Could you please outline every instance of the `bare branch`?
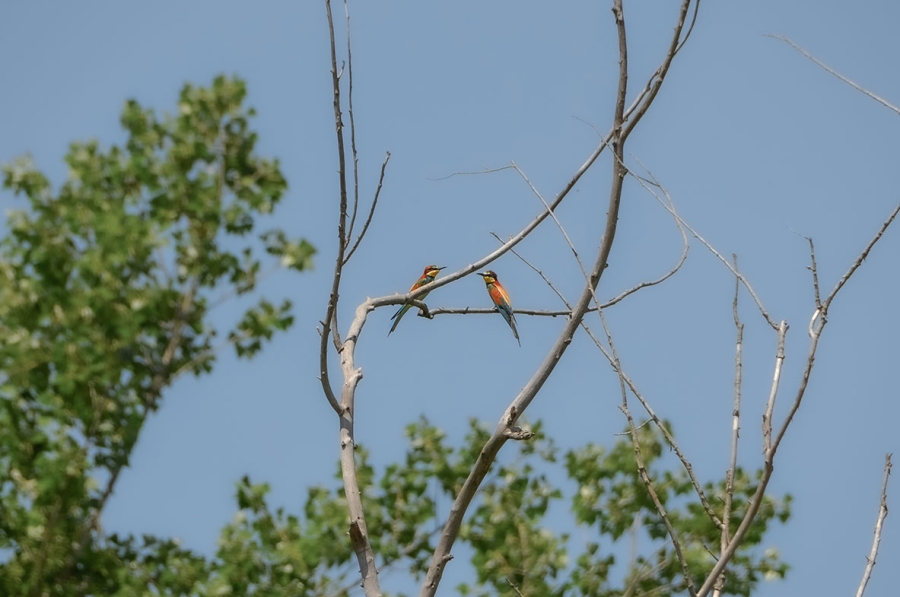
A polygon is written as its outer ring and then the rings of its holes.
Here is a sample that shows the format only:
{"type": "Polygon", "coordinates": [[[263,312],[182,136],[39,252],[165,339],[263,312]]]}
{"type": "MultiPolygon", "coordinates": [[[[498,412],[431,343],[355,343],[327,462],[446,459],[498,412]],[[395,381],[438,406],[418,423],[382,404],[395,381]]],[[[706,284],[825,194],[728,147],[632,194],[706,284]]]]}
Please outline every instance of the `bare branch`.
{"type": "MultiPolygon", "coordinates": [[[[678,272],[686,260],[690,246],[682,219],[677,214],[674,202],[671,196],[665,188],[660,185],[656,185],[663,192],[667,200],[668,206],[664,204],[659,196],[650,189],[650,192],[659,203],[664,206],[673,218],[681,234],[683,243],[682,253],[676,265],[665,274],[656,280],[642,282],[634,287],[625,291],[601,306],[601,308],[606,308],[616,304],[628,296],[644,288],[657,285],[663,282],[678,272]]],[[[635,157],[633,153],[631,157],[635,157]]],[[[629,174],[633,174],[629,170],[629,174]]]]}
{"type": "MultiPolygon", "coordinates": [[[[329,31],[332,68],[333,102],[339,163],[340,207],[338,226],[338,245],[332,286],[322,330],[320,346],[320,378],[326,397],[339,416],[340,420],[341,471],[349,514],[349,536],[359,564],[363,588],[367,597],[380,597],[381,593],[373,549],[369,540],[356,471],[354,423],[355,407],[355,389],[362,377],[362,371],[356,368],[353,361],[353,349],[357,337],[350,337],[342,344],[337,328],[337,308],[345,251],[349,243],[349,235],[346,229],[347,213],[347,175],[341,107],[340,86],[337,64],[333,18],[330,0],[325,0],[329,31]],[[341,367],[344,379],[340,403],[337,402],[328,377],[328,337],[331,330],[334,334],[335,345],[341,355],[341,367]]],[[[354,146],[354,177],[356,177],[356,152],[354,146]]],[[[350,37],[348,13],[348,62],[350,37]]],[[[358,182],[354,187],[358,193],[358,182]]]]}
{"type": "MultiPolygon", "coordinates": [[[[511,250],[511,253],[521,260],[525,264],[539,275],[549,287],[558,297],[568,310],[558,314],[568,316],[571,312],[571,306],[555,285],[548,279],[544,273],[515,250],[511,250]]],[[[499,242],[503,242],[496,233],[490,232],[499,242]]]]}
{"type": "MultiPolygon", "coordinates": [[[[682,0],[678,20],[666,55],[661,65],[648,81],[642,93],[643,99],[629,119],[621,133],[623,142],[631,133],[643,117],[655,99],[667,74],[673,60],[683,44],[679,45],[687,13],[691,3],[691,0],[682,0]]],[[[691,26],[687,33],[689,35],[693,27],[699,5],[698,0],[691,26]]]]}
{"type": "MultiPolygon", "coordinates": [[[[586,324],[582,320],[582,326],[614,368],[619,376],[626,382],[652,418],[682,462],[708,515],[716,526],[723,529],[723,525],[708,502],[700,484],[694,475],[692,466],[683,454],[672,436],[637,390],[637,389],[621,368],[617,355],[613,358],[605,349],[586,324]]],[[[556,312],[560,315],[570,315],[571,307],[559,290],[553,285],[541,271],[514,250],[514,254],[527,265],[542,277],[545,282],[557,295],[570,311],[556,312]]],[[[687,251],[687,239],[683,228],[679,225],[685,245],[685,249],[677,266],[659,281],[661,281],[674,274],[685,260],[687,251]]],[[[645,283],[607,304],[614,304],[632,292],[649,284],[645,283]]],[[[571,241],[565,233],[561,224],[557,221],[558,225],[565,236],[570,247],[574,251],[571,241]]],[[[516,311],[528,314],[545,315],[555,312],[541,312],[529,313],[525,311],[516,311]]],[[[451,312],[451,310],[441,309],[434,312],[451,312]]],[[[670,205],[674,211],[674,204],[669,196],[670,205]]],[[[497,240],[502,242],[498,235],[491,233],[497,240]]],[[[495,311],[485,309],[484,313],[492,313],[495,311]]],[[[595,307],[586,311],[592,311],[599,310],[595,307]]],[[[532,187],[535,193],[540,196],[536,189],[532,187]]],[[[599,315],[603,320],[602,309],[599,315]]],[[[597,302],[595,294],[592,299],[597,302]]],[[[599,308],[606,308],[606,304],[599,308]]],[[[461,310],[466,313],[470,310],[461,310]]],[[[516,171],[522,172],[516,167],[516,171]]]]}
{"type": "Polygon", "coordinates": [[[319,378],[327,400],[337,414],[341,416],[342,410],[331,386],[328,371],[328,338],[332,331],[332,325],[335,320],[346,242],[347,192],[345,156],[341,110],[339,74],[337,68],[337,63],[333,17],[330,0],[325,0],[330,39],[331,65],[333,97],[339,168],[340,202],[338,225],[338,248],[331,290],[326,309],[326,314],[321,323],[323,327],[320,336],[320,365],[319,378]]]}
{"type": "Polygon", "coordinates": [[[652,173],[639,159],[635,158],[651,179],[646,179],[629,172],[647,191],[652,193],[663,206],[668,211],[696,238],[727,267],[732,274],[737,277],[748,291],[755,302],[761,314],[767,322],[774,330],[778,330],[778,324],[771,318],[752,286],[746,278],[732,266],[730,262],[721,254],[680,216],[660,199],[652,190],[650,186],[659,188],[668,196],[666,192],[652,173]]]}
{"type": "Polygon", "coordinates": [[[722,528],[723,524],[711,506],[694,472],[693,467],[682,451],[670,432],[638,389],[636,385],[620,365],[617,366],[613,357],[587,325],[582,321],[582,326],[590,338],[608,361],[615,371],[623,380],[647,413],[650,419],[663,435],[669,445],[681,462],[687,473],[705,511],[710,519],[717,528],[722,528]]]}
{"type": "Polygon", "coordinates": [[[791,231],[807,241],[810,251],[811,264],[808,269],[810,269],[812,276],[815,305],[817,310],[821,310],[822,304],[820,296],[820,290],[814,244],[812,238],[801,234],[798,232],[793,230],[791,231]]]}
{"type": "MultiPolygon", "coordinates": [[[[812,319],[809,349],[801,380],[795,395],[793,403],[773,441],[771,439],[771,410],[767,404],[768,422],[764,421],[764,443],[766,447],[763,467],[763,473],[756,490],[749,502],[749,507],[727,548],[721,555],[698,593],[698,597],[705,597],[709,592],[742,541],[760,508],[774,468],[774,457],[792,421],[802,402],[813,368],[819,340],[827,321],[826,315],[829,304],[854,273],[900,211],[900,205],[898,205],[837,284],[835,288],[823,303],[821,309],[816,309],[812,319]]],[[[777,373],[773,384],[773,392],[777,385],[777,373]]],[[[783,335],[779,325],[779,339],[783,335]]],[[[781,366],[776,359],[776,368],[781,366]]],[[[782,322],[786,332],[786,323],[782,322]]]]}
{"type": "MultiPolygon", "coordinates": [[[[576,171],[550,205],[550,210],[545,210],[530,223],[496,250],[475,263],[432,282],[430,286],[432,290],[453,282],[482,268],[506,253],[527,236],[553,212],[610,143],[616,133],[615,125],[607,133],[586,160],[576,171]]],[[[624,111],[623,120],[630,118],[640,106],[645,113],[649,105],[641,104],[654,87],[658,92],[669,66],[664,69],[660,68],[651,76],[646,85],[637,95],[628,108],[624,111]]],[[[456,172],[432,180],[445,180],[456,176],[467,175],[489,174],[504,170],[512,169],[511,165],[474,172],[456,172]]],[[[679,39],[683,24],[683,19],[675,28],[675,39],[679,39]]],[[[682,14],[686,12],[691,0],[682,0],[682,14]]]]}
{"type": "Polygon", "coordinates": [[[360,244],[365,235],[372,220],[382,188],[387,165],[391,156],[390,152],[386,152],[385,158],[382,164],[380,175],[372,203],[369,210],[366,220],[360,233],[353,245],[348,252],[344,260],[344,265],[348,262],[360,244]]]}
{"type": "Polygon", "coordinates": [[[690,37],[696,22],[698,16],[700,0],[696,0],[694,3],[694,11],[692,17],[691,22],[685,34],[679,43],[675,50],[676,55],[682,48],[690,37]]]}
{"type": "Polygon", "coordinates": [[[539,199],[557,226],[560,232],[564,238],[581,270],[586,280],[588,278],[588,274],[580,257],[577,250],[566,231],[564,227],[550,206],[523,171],[512,161],[511,165],[522,178],[530,188],[535,196],[539,199]]]}
{"type": "Polygon", "coordinates": [[[350,130],[351,150],[353,162],[353,199],[352,212],[349,225],[347,229],[345,240],[345,244],[349,244],[352,234],[358,211],[359,197],[359,186],[358,157],[355,139],[355,123],[353,109],[353,85],[351,39],[350,14],[347,0],[344,0],[346,33],[347,37],[347,61],[348,83],[347,95],[348,105],[348,113],[350,121],[350,130]]]}
{"type": "Polygon", "coordinates": [[[839,73],[820,61],[801,47],[788,38],[780,35],[766,34],[766,36],[775,39],[780,40],[791,46],[805,57],[827,72],[831,74],[860,92],[896,113],[900,115],[900,109],[839,73]]]}
{"type": "MultiPolygon", "coordinates": [[[[677,217],[674,220],[681,233],[683,242],[683,249],[680,259],[672,269],[661,277],[655,280],[641,282],[636,286],[625,291],[610,301],[601,304],[598,298],[594,296],[594,301],[601,309],[616,304],[628,296],[642,289],[662,283],[677,272],[685,262],[689,248],[686,232],[677,217]]],[[[514,169],[528,185],[534,194],[542,203],[554,221],[572,253],[585,279],[588,280],[588,274],[575,246],[565,229],[553,210],[524,172],[512,161],[510,168],[514,169]]],[[[528,314],[557,316],[570,314],[567,312],[553,311],[545,312],[526,313],[528,314]]],[[[549,282],[543,274],[519,255],[513,252],[522,260],[540,274],[549,285],[549,282]]],[[[674,204],[668,194],[670,213],[675,213],[674,204]]],[[[593,312],[599,309],[592,306],[587,312],[593,312]]],[[[502,242],[498,235],[492,232],[493,236],[502,242]]],[[[550,288],[555,289],[551,283],[550,288]]],[[[622,168],[627,168],[622,163],[622,168]]],[[[590,125],[596,131],[596,127],[590,125]]]]}
{"type": "Polygon", "coordinates": [[[781,321],[778,330],[776,355],[773,378],[769,396],[765,412],[763,416],[763,435],[764,451],[767,456],[772,449],[772,430],[773,426],[772,421],[777,394],[781,378],[782,368],[785,357],[785,344],[786,334],[789,327],[786,321],[781,321]]]}
{"type": "Polygon", "coordinates": [[[885,457],[884,476],[881,491],[879,510],[874,530],[874,537],[873,542],[861,582],[856,593],[856,597],[863,597],[864,592],[875,564],[881,538],[881,535],[884,521],[888,513],[887,500],[887,488],[889,476],[891,472],[892,464],[891,460],[892,454],[888,453],[885,457]]]}
{"type": "MultiPolygon", "coordinates": [[[[734,486],[739,440],[741,395],[742,385],[742,365],[743,325],[740,320],[738,307],[739,301],[740,281],[735,277],[735,287],[733,303],[733,315],[736,332],[734,397],[732,416],[731,455],[728,469],[726,473],[726,492],[724,502],[722,520],[723,524],[720,528],[720,553],[724,553],[730,540],[730,522],[734,493],[734,486]]],[[[713,593],[714,597],[719,597],[724,587],[725,579],[724,569],[717,579],[713,593]]],[[[738,260],[736,255],[732,254],[735,269],[738,270],[738,260]]]]}
{"type": "MultiPolygon", "coordinates": [[[[739,291],[740,287],[739,280],[735,277],[735,291],[733,303],[733,315],[736,331],[735,366],[734,393],[732,417],[731,457],[728,471],[726,475],[726,496],[723,514],[722,545],[723,551],[729,540],[731,507],[733,502],[734,484],[740,434],[740,421],[742,382],[742,364],[743,332],[744,326],[740,319],[739,312],[739,291]]],[[[734,267],[738,270],[738,261],[737,256],[733,254],[734,267]]]]}
{"type": "Polygon", "coordinates": [[[676,556],[682,568],[682,573],[689,593],[692,597],[696,596],[688,564],[682,550],[681,543],[661,501],[656,492],[643,459],[638,431],[628,405],[626,384],[618,354],[614,344],[611,331],[601,310],[599,316],[604,329],[612,358],[612,364],[618,375],[622,401],[620,409],[626,417],[634,450],[635,460],[639,475],[653,501],[657,511],[665,526],[672,542],[676,556]]]}
{"type": "Polygon", "coordinates": [[[867,257],[873,247],[877,243],[900,212],[900,204],[898,204],[884,222],[879,230],[867,245],[836,285],[823,302],[820,310],[823,318],[827,316],[827,311],[835,297],[838,293],[867,257]]]}
{"type": "Polygon", "coordinates": [[[793,404],[785,419],[784,423],[777,436],[772,448],[773,453],[777,449],[785,434],[789,425],[801,404],[813,365],[814,358],[821,332],[827,323],[827,311],[834,298],[860,266],[874,246],[882,237],[889,226],[900,212],[900,204],[898,204],[857,258],[842,277],[828,296],[823,302],[821,309],[817,309],[811,324],[812,333],[808,357],[801,381],[793,404]]]}

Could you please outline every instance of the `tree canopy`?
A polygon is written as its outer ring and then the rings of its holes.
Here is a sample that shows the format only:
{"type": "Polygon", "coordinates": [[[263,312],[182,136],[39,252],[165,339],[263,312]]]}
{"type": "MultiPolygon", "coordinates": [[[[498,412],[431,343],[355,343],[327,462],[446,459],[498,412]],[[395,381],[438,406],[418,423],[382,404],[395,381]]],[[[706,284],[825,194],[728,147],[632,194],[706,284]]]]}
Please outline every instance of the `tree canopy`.
{"type": "MultiPolygon", "coordinates": [[[[104,536],[98,525],[100,514],[132,452],[147,415],[159,407],[164,391],[178,376],[210,374],[215,364],[218,331],[208,317],[216,297],[247,293],[256,287],[265,254],[281,265],[298,271],[311,267],[312,246],[275,228],[256,235],[258,218],[272,213],[288,189],[277,160],[256,155],[256,135],[249,126],[254,111],[244,106],[246,87],[240,79],[220,76],[208,87],[186,85],[179,95],[176,114],[160,116],[131,99],[122,110],[121,123],[128,136],[124,145],[103,149],[97,141],[72,143],[65,159],[69,169],[68,179],[54,192],[48,179],[26,157],[3,167],[3,186],[26,198],[27,208],[10,214],[7,233],[0,243],[0,509],[0,547],[8,556],[0,569],[0,586],[5,594],[106,594],[126,576],[130,562],[172,549],[172,544],[153,540],[137,552],[130,539],[104,536]]],[[[274,333],[291,325],[290,301],[275,304],[263,298],[225,333],[239,355],[251,358],[274,333]]]]}

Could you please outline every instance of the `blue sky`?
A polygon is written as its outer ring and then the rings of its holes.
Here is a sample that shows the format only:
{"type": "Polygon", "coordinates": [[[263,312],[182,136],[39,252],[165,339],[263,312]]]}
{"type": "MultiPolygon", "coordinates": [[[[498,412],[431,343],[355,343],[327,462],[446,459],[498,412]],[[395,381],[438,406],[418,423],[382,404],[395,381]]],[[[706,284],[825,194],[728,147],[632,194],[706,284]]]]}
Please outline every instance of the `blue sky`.
{"type": "MultiPolygon", "coordinates": [[[[338,425],[316,382],[317,321],[323,317],[334,255],[337,182],[325,12],[320,2],[260,2],[147,3],[6,3],[0,10],[0,46],[6,81],[0,100],[0,162],[28,151],[57,184],[66,177],[62,158],[70,141],[97,138],[105,145],[123,140],[117,117],[126,98],[169,111],[183,82],[205,84],[222,72],[246,78],[262,155],[279,156],[291,187],[277,221],[319,248],[315,271],[299,276],[279,272],[260,288],[269,297],[291,296],[298,308],[297,324],[249,364],[224,353],[213,377],[178,382],[150,422],[102,520],[106,530],[179,536],[187,546],[211,554],[220,527],[234,516],[233,483],[244,474],[273,485],[273,502],[296,512],[309,484],[330,483],[338,455],[338,425]]],[[[726,256],[734,252],[773,317],[791,323],[779,411],[783,416],[798,382],[807,347],[806,326],[813,309],[807,246],[795,232],[815,238],[822,286],[831,288],[899,200],[896,115],[848,87],[766,33],[786,35],[844,74],[897,105],[900,5],[887,1],[772,1],[704,3],[693,36],[676,61],[656,103],[627,147],[667,186],[682,216],[726,256]]],[[[609,128],[617,65],[615,31],[608,2],[523,3],[462,1],[451,3],[353,3],[355,102],[363,197],[371,197],[385,150],[393,153],[378,211],[362,250],[345,271],[341,315],[343,329],[360,300],[406,290],[428,262],[460,269],[497,246],[490,234],[512,235],[541,210],[540,203],[513,173],[443,178],[515,161],[547,198],[555,195],[598,142],[595,131],[609,128]]],[[[777,460],[772,492],[794,494],[794,517],[767,540],[793,568],[785,582],[762,585],[758,595],[852,593],[859,581],[871,543],[884,453],[900,450],[896,380],[900,231],[890,231],[832,307],[809,391],[777,460]]],[[[358,438],[382,465],[404,453],[403,427],[424,414],[458,440],[470,416],[492,425],[543,358],[563,324],[559,319],[518,316],[521,350],[499,316],[408,317],[388,339],[390,308],[371,314],[356,356],[366,375],[358,390],[358,438]]],[[[625,368],[660,414],[670,420],[702,479],[719,478],[727,467],[733,372],[732,277],[695,241],[686,266],[666,285],[641,292],[608,313],[625,368]]],[[[581,333],[527,414],[541,419],[562,447],[612,442],[623,426],[614,375],[581,333]]],[[[637,184],[627,183],[618,238],[598,294],[606,298],[667,270],[678,257],[681,241],[669,218],[637,184]]],[[[760,463],[759,421],[772,374],[774,338],[744,295],[745,347],[742,465],[760,463]]],[[[669,3],[626,2],[633,91],[660,61],[675,15],[669,3]]],[[[583,180],[558,212],[582,255],[592,261],[605,210],[610,167],[605,158],[583,180]]],[[[548,223],[519,248],[572,297],[580,287],[580,274],[558,232],[548,223]]],[[[527,267],[508,254],[493,264],[519,308],[559,308],[553,293],[527,267]]],[[[890,516],[868,595],[892,595],[900,577],[900,529],[890,516]]],[[[466,278],[431,295],[431,306],[488,306],[480,279],[466,278]]],[[[215,316],[229,321],[243,305],[229,303],[215,316]]],[[[394,573],[383,586],[396,591],[404,580],[394,573]]],[[[3,192],[0,209],[22,205],[3,192]]],[[[465,569],[454,561],[446,579],[465,569]]],[[[898,505],[896,483],[889,504],[898,505]]]]}

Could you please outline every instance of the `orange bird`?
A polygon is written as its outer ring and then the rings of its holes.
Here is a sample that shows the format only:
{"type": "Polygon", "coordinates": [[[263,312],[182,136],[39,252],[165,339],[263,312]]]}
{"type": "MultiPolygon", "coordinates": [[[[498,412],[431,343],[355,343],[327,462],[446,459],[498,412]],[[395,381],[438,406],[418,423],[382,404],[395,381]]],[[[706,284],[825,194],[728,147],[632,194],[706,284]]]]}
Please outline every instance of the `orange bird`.
{"type": "Polygon", "coordinates": [[[482,273],[478,273],[484,280],[489,295],[495,306],[512,330],[515,337],[521,347],[521,344],[517,330],[516,321],[511,305],[510,299],[508,294],[500,283],[495,272],[489,270],[482,273]]]}
{"type": "MultiPolygon", "coordinates": [[[[422,275],[412,286],[409,292],[412,292],[432,282],[444,267],[439,267],[435,265],[428,265],[424,270],[422,275]]],[[[395,320],[389,332],[388,336],[395,330],[401,319],[412,306],[411,304],[405,304],[393,315],[391,319],[395,320]]],[[[419,295],[418,300],[424,301],[429,292],[419,295]]]]}

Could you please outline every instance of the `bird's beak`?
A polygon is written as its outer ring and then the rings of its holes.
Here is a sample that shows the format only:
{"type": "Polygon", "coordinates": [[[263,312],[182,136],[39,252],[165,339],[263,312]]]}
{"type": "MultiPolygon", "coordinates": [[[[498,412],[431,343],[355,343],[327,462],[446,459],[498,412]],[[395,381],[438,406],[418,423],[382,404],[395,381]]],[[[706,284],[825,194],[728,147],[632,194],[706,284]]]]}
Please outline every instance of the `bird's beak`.
{"type": "Polygon", "coordinates": [[[482,276],[483,277],[487,275],[487,274],[480,272],[476,272],[476,275],[482,276]]]}
{"type": "Polygon", "coordinates": [[[437,267],[434,269],[441,270],[446,269],[446,266],[441,266],[443,267],[437,267]]]}

